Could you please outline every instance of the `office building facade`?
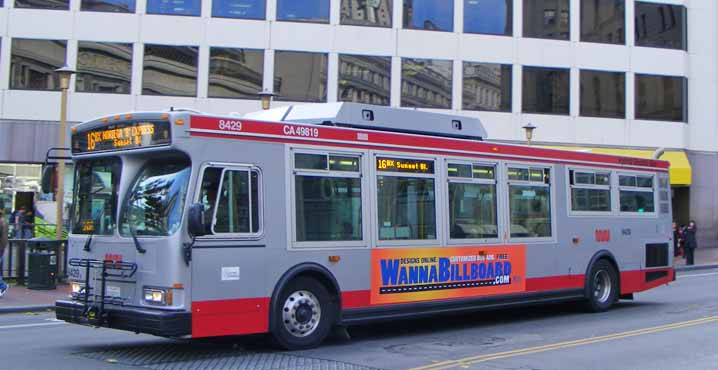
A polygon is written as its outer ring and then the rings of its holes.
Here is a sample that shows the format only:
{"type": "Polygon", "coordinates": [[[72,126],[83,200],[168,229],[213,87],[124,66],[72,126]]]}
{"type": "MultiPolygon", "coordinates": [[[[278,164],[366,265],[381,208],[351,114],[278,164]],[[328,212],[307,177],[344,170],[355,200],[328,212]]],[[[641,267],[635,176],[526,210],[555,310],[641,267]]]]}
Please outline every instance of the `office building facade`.
{"type": "Polygon", "coordinates": [[[52,70],[67,64],[78,70],[70,85],[69,120],[77,122],[112,113],[185,107],[213,113],[244,113],[261,108],[256,92],[269,89],[277,94],[274,106],[299,102],[352,101],[391,106],[452,112],[481,118],[492,140],[524,142],[523,126],[530,123],[537,127],[534,138],[536,144],[578,150],[648,156],[657,148],[668,149],[662,158],[671,160],[675,218],[682,223],[694,218],[701,226],[700,241],[718,245],[718,195],[716,191],[718,159],[718,117],[716,1],[699,0],[127,0],[0,0],[0,122],[0,181],[6,184],[6,194],[18,191],[18,183],[33,191],[46,150],[55,144],[60,105],[59,83],[52,70]]]}

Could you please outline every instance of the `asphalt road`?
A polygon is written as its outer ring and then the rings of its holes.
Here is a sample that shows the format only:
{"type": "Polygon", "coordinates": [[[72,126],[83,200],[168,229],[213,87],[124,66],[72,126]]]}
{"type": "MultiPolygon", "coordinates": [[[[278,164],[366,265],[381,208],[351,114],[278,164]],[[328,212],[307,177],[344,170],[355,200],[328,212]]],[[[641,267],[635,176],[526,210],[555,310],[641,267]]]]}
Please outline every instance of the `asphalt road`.
{"type": "Polygon", "coordinates": [[[612,369],[718,369],[718,270],[679,274],[677,282],[638,295],[635,301],[622,302],[610,312],[599,314],[584,314],[573,305],[557,305],[498,312],[432,318],[350,328],[351,340],[333,339],[320,348],[301,352],[278,352],[271,349],[262,336],[226,339],[217,341],[177,341],[104,329],[93,329],[54,321],[52,313],[0,315],[0,370],[33,369],[194,370],[235,369],[258,370],[311,369],[332,370],[399,369],[433,370],[454,369],[505,369],[518,370],[541,369],[612,369]]]}

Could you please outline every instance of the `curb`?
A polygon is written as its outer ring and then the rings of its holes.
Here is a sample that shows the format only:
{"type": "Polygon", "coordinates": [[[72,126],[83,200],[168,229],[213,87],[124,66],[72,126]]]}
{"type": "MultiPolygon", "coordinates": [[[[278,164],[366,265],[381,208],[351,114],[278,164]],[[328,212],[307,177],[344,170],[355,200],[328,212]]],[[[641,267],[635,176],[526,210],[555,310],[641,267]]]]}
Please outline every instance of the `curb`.
{"type": "Polygon", "coordinates": [[[716,269],[718,268],[718,264],[703,264],[705,265],[701,265],[683,266],[675,267],[675,271],[679,272],[694,271],[716,269]]]}
{"type": "Polygon", "coordinates": [[[54,305],[29,305],[25,306],[18,306],[0,307],[0,314],[13,313],[24,313],[31,312],[46,311],[50,310],[54,311],[55,307],[54,305]]]}

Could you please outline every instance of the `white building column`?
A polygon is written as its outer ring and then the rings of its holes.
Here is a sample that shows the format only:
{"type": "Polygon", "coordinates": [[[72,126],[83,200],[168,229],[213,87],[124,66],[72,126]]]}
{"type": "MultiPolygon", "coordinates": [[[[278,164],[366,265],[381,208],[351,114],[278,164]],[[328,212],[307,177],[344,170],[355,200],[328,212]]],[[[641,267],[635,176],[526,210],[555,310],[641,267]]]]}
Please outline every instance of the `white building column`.
{"type": "Polygon", "coordinates": [[[328,54],[328,65],[327,72],[328,70],[327,83],[327,102],[336,102],[338,95],[338,80],[339,62],[338,53],[333,52],[328,54]]]}
{"type": "Polygon", "coordinates": [[[390,106],[395,107],[399,107],[401,102],[401,58],[397,56],[392,56],[391,77],[391,90],[390,106]]]}

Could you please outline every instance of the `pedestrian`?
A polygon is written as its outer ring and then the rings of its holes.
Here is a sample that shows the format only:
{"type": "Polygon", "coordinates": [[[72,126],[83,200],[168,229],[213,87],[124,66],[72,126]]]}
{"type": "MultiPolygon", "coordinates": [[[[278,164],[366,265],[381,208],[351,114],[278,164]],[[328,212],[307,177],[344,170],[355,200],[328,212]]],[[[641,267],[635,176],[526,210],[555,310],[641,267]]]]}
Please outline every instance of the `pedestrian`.
{"type": "Polygon", "coordinates": [[[687,265],[694,265],[694,254],[697,247],[697,242],[696,237],[697,227],[695,221],[690,221],[686,229],[685,236],[685,250],[687,265]]]}
{"type": "Polygon", "coordinates": [[[12,212],[11,217],[11,221],[14,227],[14,235],[15,239],[23,239],[23,228],[25,221],[25,206],[20,206],[19,208],[12,212]]]}
{"type": "Polygon", "coordinates": [[[674,253],[674,257],[676,257],[680,255],[679,242],[680,236],[677,223],[673,222],[672,224],[673,238],[674,253]]]}
{"type": "Polygon", "coordinates": [[[24,239],[29,239],[33,238],[34,230],[34,213],[32,209],[25,211],[24,217],[24,221],[22,227],[22,234],[24,239]]]}
{"type": "MultiPolygon", "coordinates": [[[[7,223],[4,217],[4,211],[0,208],[0,266],[2,266],[3,256],[6,248],[8,244],[8,236],[9,228],[7,223]]],[[[8,289],[8,285],[4,281],[2,277],[2,270],[0,267],[0,298],[6,293],[8,289]]]]}
{"type": "Polygon", "coordinates": [[[686,230],[687,226],[683,224],[678,228],[678,238],[679,236],[678,243],[680,252],[680,256],[685,260],[686,256],[685,251],[685,238],[686,230]]]}

